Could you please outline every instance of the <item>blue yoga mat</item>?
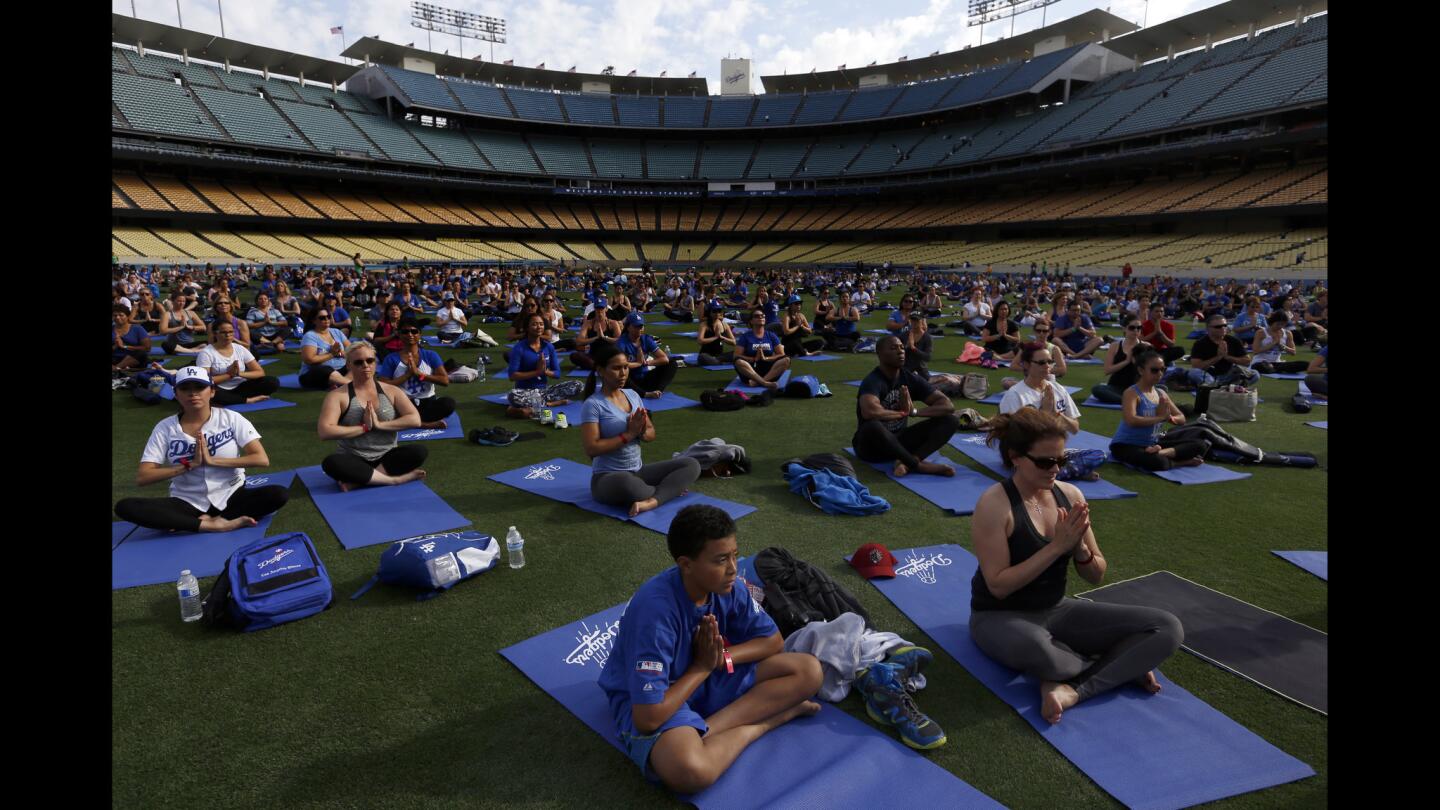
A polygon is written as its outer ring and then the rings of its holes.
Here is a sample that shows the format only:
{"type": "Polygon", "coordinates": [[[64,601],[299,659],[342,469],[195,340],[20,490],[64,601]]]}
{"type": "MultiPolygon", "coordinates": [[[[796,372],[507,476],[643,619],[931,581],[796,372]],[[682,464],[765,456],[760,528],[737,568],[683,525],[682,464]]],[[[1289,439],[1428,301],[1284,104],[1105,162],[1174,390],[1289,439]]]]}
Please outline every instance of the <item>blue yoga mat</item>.
{"type": "Polygon", "coordinates": [[[689,331],[675,332],[673,336],[680,337],[694,338],[698,337],[698,330],[694,331],[689,331]]]}
{"type": "Polygon", "coordinates": [[[165,350],[161,347],[152,345],[149,351],[149,356],[158,356],[166,354],[165,350]]]}
{"type": "Polygon", "coordinates": [[[365,487],[343,493],[318,465],[296,471],[310,493],[312,500],[344,548],[354,549],[421,535],[472,526],[471,522],[453,509],[422,481],[412,481],[402,485],[365,487]]]}
{"type": "MultiPolygon", "coordinates": [[[[182,570],[189,569],[197,578],[217,575],[233,552],[264,537],[274,518],[273,514],[260,519],[255,526],[228,532],[208,532],[182,533],[134,527],[129,523],[112,525],[112,543],[120,525],[130,526],[133,530],[117,545],[112,545],[112,590],[147,585],[175,582],[182,570]]],[[[288,487],[294,479],[295,471],[280,471],[246,478],[246,486],[278,485],[288,487]]]]}
{"type": "MultiPolygon", "coordinates": [[[[814,717],[798,719],[779,727],[749,746],[714,786],[683,799],[703,809],[835,807],[837,797],[843,796],[846,807],[933,806],[942,796],[945,807],[1000,808],[997,803],[888,735],[823,702],[821,712],[814,717]]],[[[610,745],[621,749],[606,696],[597,682],[617,635],[624,605],[619,605],[501,650],[500,654],[610,745]]],[[[615,757],[615,768],[629,768],[636,780],[644,778],[628,759],[615,757]]]]}
{"type": "Polygon", "coordinates": [[[1304,422],[1305,425],[1321,429],[1328,430],[1328,419],[1327,421],[1311,422],[1304,422]]]}
{"type": "Polygon", "coordinates": [[[1272,553],[1328,582],[1328,551],[1272,551],[1272,553]]]}
{"type": "Polygon", "coordinates": [[[833,355],[821,354],[812,356],[797,356],[793,358],[795,361],[812,362],[819,362],[840,360],[844,358],[833,355]]]}
{"type": "Polygon", "coordinates": [[[279,385],[282,388],[301,390],[302,388],[299,382],[299,373],[289,374],[278,377],[279,385]]]}
{"type": "MultiPolygon", "coordinates": [[[[1008,478],[1012,472],[1005,469],[998,449],[985,445],[985,435],[980,433],[956,433],[947,443],[1002,478],[1008,478]]],[[[1078,488],[1087,500],[1104,500],[1137,497],[1137,493],[1122,488],[1106,480],[1094,481],[1073,480],[1068,482],[1078,488]]],[[[1067,441],[1067,447],[1081,449],[1099,449],[1108,454],[1109,439],[1086,431],[1081,431],[1067,441]]]]}
{"type": "Polygon", "coordinates": [[[434,429],[418,428],[401,431],[397,436],[397,441],[417,441],[464,438],[464,433],[460,417],[457,411],[444,418],[448,426],[443,429],[434,429]]]}
{"type": "Polygon", "coordinates": [[[1206,331],[1203,327],[1200,329],[1196,329],[1190,332],[1186,337],[1186,339],[1198,339],[1206,335],[1206,331]]]}
{"type": "MultiPolygon", "coordinates": [[[[982,404],[999,405],[1004,395],[1009,391],[999,391],[977,401],[982,404]]],[[[1072,386],[1064,386],[1065,391],[1072,395],[1082,390],[1080,387],[1072,386]]]]}
{"type": "Polygon", "coordinates": [[[462,334],[462,336],[453,341],[446,342],[441,340],[438,335],[427,335],[421,340],[425,345],[433,347],[448,348],[454,348],[467,337],[462,334]]]}
{"type": "Polygon", "coordinates": [[[1266,378],[1281,380],[1304,380],[1306,376],[1304,373],[1269,373],[1259,375],[1266,378]]]}
{"type": "MultiPolygon", "coordinates": [[[[764,386],[751,386],[744,384],[744,382],[738,375],[723,387],[727,390],[739,390],[748,394],[760,394],[767,390],[764,386]]],[[[776,391],[784,389],[790,378],[792,370],[788,369],[775,381],[778,387],[776,391]]]]}
{"type": "Polygon", "coordinates": [[[568,372],[565,376],[569,377],[584,378],[589,376],[591,372],[589,370],[576,368],[568,372]]]}
{"type": "Polygon", "coordinates": [[[687,366],[694,366],[698,364],[698,352],[696,353],[675,353],[670,357],[682,359],[685,362],[687,366]]]}
{"type": "Polygon", "coordinates": [[[268,365],[278,361],[279,358],[269,357],[271,358],[264,358],[258,360],[258,364],[262,366],[268,365]]]}
{"type": "Polygon", "coordinates": [[[283,408],[294,407],[297,403],[272,398],[255,403],[247,403],[225,406],[230,410],[236,412],[250,412],[270,410],[283,408]]]}
{"type": "Polygon", "coordinates": [[[1316,397],[1306,383],[1302,381],[1297,385],[1297,393],[1304,398],[1313,406],[1323,406],[1328,404],[1328,398],[1320,398],[1316,397]]]}
{"type": "Polygon", "coordinates": [[[853,380],[851,381],[847,381],[842,384],[846,385],[856,387],[862,386],[864,380],[853,380]]]}
{"type": "Polygon", "coordinates": [[[627,508],[607,505],[595,501],[590,494],[591,466],[561,458],[554,459],[491,475],[490,480],[543,497],[576,506],[587,511],[624,521],[632,521],[641,526],[663,534],[668,533],[669,524],[680,509],[693,504],[705,504],[715,506],[726,512],[734,520],[756,511],[755,507],[715,498],[692,491],[661,506],[630,519],[627,508]]]}
{"type": "Polygon", "coordinates": [[[1163,691],[1153,696],[1131,686],[1117,689],[1067,710],[1060,723],[1052,726],[1039,715],[1038,682],[994,662],[976,647],[969,633],[969,593],[979,560],[956,544],[893,551],[899,562],[895,578],[869,581],[959,663],[1022,716],[1043,737],[1103,789],[1129,808],[1152,810],[1182,808],[1314,776],[1314,769],[1270,744],[1156,672],[1163,691]]]}
{"type": "Polygon", "coordinates": [[[1067,358],[1065,361],[1067,365],[1096,365],[1103,364],[1103,360],[1098,358],[1090,357],[1088,358],[1071,359],[1067,358]]]}
{"type": "Polygon", "coordinates": [[[1118,403],[1111,404],[1102,402],[1096,399],[1092,395],[1079,404],[1080,406],[1114,410],[1122,410],[1122,405],[1118,403]]]}
{"type": "Polygon", "coordinates": [[[1133,469],[1146,472],[1181,485],[1191,485],[1224,482],[1246,479],[1252,477],[1250,473],[1237,472],[1213,463],[1207,462],[1198,466],[1173,468],[1167,471],[1153,472],[1128,465],[1133,469]]]}
{"type": "Polygon", "coordinates": [[[693,325],[693,322],[677,322],[669,320],[662,320],[660,321],[651,321],[647,322],[647,326],[686,326],[693,325]]]}
{"type": "MultiPolygon", "coordinates": [[[[912,472],[898,479],[893,474],[893,462],[870,463],[862,461],[883,474],[891,480],[937,506],[955,515],[968,515],[973,513],[979,498],[988,488],[995,485],[994,481],[979,473],[957,465],[937,452],[924,460],[948,466],[956,471],[952,478],[912,472]]],[[[855,457],[854,448],[847,447],[846,452],[855,457]]]]}
{"type": "Polygon", "coordinates": [[[112,551],[131,533],[137,528],[135,524],[123,521],[117,521],[112,523],[112,551]]]}
{"type": "MultiPolygon", "coordinates": [[[[582,402],[572,400],[569,404],[561,406],[551,406],[552,414],[564,413],[568,423],[572,426],[578,426],[582,402]]],[[[478,399],[495,404],[508,407],[508,393],[481,395],[478,399]]]]}

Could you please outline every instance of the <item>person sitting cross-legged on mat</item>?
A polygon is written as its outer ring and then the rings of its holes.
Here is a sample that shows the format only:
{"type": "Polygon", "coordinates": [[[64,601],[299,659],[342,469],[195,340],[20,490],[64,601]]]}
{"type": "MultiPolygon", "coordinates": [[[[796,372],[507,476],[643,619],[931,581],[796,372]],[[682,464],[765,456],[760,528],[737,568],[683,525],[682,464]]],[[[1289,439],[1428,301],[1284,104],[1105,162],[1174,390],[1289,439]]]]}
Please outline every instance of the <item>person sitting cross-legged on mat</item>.
{"type": "Polygon", "coordinates": [[[136,477],[138,487],[170,480],[169,498],[126,498],[115,504],[115,513],[122,519],[146,528],[185,532],[222,532],[256,525],[258,519],[279,510],[288,501],[288,490],[280,486],[245,487],[246,467],[267,467],[270,463],[257,430],[243,415],[211,405],[214,389],[206,370],[198,365],[178,369],[174,386],[180,412],[157,423],[146,445],[136,477]]]}
{"type": "Polygon", "coordinates": [[[1289,328],[1289,313],[1277,309],[1268,316],[1265,329],[1256,329],[1252,343],[1252,362],[1250,367],[1259,374],[1282,373],[1305,373],[1310,365],[1307,361],[1281,361],[1281,355],[1295,355],[1297,350],[1294,343],[1293,335],[1289,328]]]}
{"type": "Polygon", "coordinates": [[[1124,391],[1122,399],[1122,421],[1111,441],[1110,452],[1118,461],[1152,472],[1169,470],[1177,466],[1199,466],[1210,447],[1208,441],[1180,440],[1167,441],[1160,433],[1160,426],[1167,422],[1177,425],[1185,424],[1186,418],[1159,383],[1165,371],[1165,362],[1159,354],[1147,349],[1140,349],[1134,362],[1139,374],[1137,381],[1124,391]]]}
{"type": "Polygon", "coordinates": [[[994,304],[992,317],[982,326],[980,337],[984,348],[993,354],[997,360],[1012,360],[1020,342],[1020,328],[1018,323],[1010,317],[1010,304],[1002,299],[994,304]]]}
{"type": "Polygon", "coordinates": [[[411,442],[398,447],[397,433],[402,430],[421,427],[421,415],[404,391],[376,379],[376,353],[369,341],[357,340],[346,347],[344,357],[352,372],[353,381],[328,393],[321,407],[317,430],[321,440],[338,440],[338,450],[321,461],[323,472],[337,482],[342,492],[364,485],[397,485],[424,478],[427,472],[419,467],[429,454],[422,442],[411,442]]]}
{"type": "Polygon", "coordinates": [[[735,524],[724,511],[709,505],[693,505],[680,511],[670,525],[666,544],[677,564],[644,583],[628,602],[612,652],[601,673],[598,684],[605,691],[622,746],[647,779],[681,793],[696,793],[712,785],[755,740],[796,717],[815,715],[821,708],[813,699],[824,679],[820,661],[808,653],[784,653],[782,637],[772,618],[753,601],[743,580],[737,579],[738,548],[735,524]]]}
{"type": "Polygon", "coordinates": [[[894,475],[901,477],[912,471],[943,476],[954,476],[953,467],[926,461],[928,457],[946,443],[960,426],[951,399],[905,367],[905,348],[898,337],[886,335],[876,345],[878,367],[868,374],[861,383],[857,404],[858,426],[851,443],[858,458],[871,463],[894,462],[894,475]],[[912,415],[923,419],[916,425],[906,425],[912,415]],[[915,399],[925,403],[925,408],[914,407],[915,399]]]}
{"type": "Polygon", "coordinates": [[[112,308],[112,371],[120,371],[143,368],[148,364],[151,345],[150,337],[144,328],[131,322],[131,311],[120,304],[114,304],[112,308]]]}
{"type": "Polygon", "coordinates": [[[801,297],[797,294],[792,294],[786,301],[786,310],[780,316],[780,331],[787,356],[802,357],[818,355],[826,343],[822,338],[811,338],[814,331],[803,312],[801,297]]]}
{"type": "Polygon", "coordinates": [[[766,314],[762,308],[751,310],[749,318],[750,331],[737,338],[734,366],[741,379],[751,385],[757,385],[773,390],[779,388],[777,381],[791,365],[791,358],[786,355],[780,336],[766,329],[766,314]]]}
{"type": "MultiPolygon", "coordinates": [[[[509,351],[508,376],[514,386],[507,398],[508,402],[507,415],[522,418],[532,418],[545,407],[565,404],[580,391],[579,380],[565,380],[561,378],[558,354],[551,343],[544,338],[545,324],[542,314],[534,313],[529,316],[522,339],[516,342],[509,351]]],[[[603,344],[614,345],[605,340],[592,345],[591,352],[603,344]]]]}
{"type": "Polygon", "coordinates": [[[1203,385],[1222,384],[1244,376],[1241,372],[1247,371],[1252,359],[1244,342],[1228,332],[1229,325],[1225,316],[1216,314],[1209,318],[1205,335],[1196,340],[1191,349],[1190,369],[1187,374],[1188,382],[1197,386],[1203,385]]]}
{"type": "Polygon", "coordinates": [[[420,346],[421,326],[417,321],[407,318],[401,321],[398,331],[404,344],[403,348],[386,356],[379,364],[375,374],[382,382],[401,388],[416,407],[420,415],[422,429],[443,429],[447,427],[446,418],[455,412],[456,402],[452,397],[438,395],[435,386],[450,386],[449,375],[438,353],[420,346]]]}
{"type": "Polygon", "coordinates": [[[723,318],[723,305],[717,300],[712,299],[705,307],[703,318],[698,325],[696,339],[699,345],[698,366],[733,364],[736,339],[733,331],[723,318]],[[727,351],[726,346],[732,347],[727,351]]]}
{"type": "Polygon", "coordinates": [[[1141,339],[1149,343],[1156,351],[1160,353],[1168,365],[1176,363],[1186,354],[1184,349],[1175,342],[1175,326],[1165,319],[1165,309],[1163,303],[1153,303],[1148,310],[1148,319],[1142,324],[1141,339]]]}
{"type": "Polygon", "coordinates": [[[631,368],[625,354],[614,344],[605,342],[594,348],[596,366],[586,381],[580,419],[580,430],[584,452],[594,460],[590,485],[592,497],[601,503],[628,508],[631,517],[658,507],[681,495],[698,480],[701,470],[697,460],[688,456],[643,465],[639,442],[655,440],[655,428],[638,392],[626,387],[631,368]]]}
{"type": "Polygon", "coordinates": [[[195,361],[195,365],[208,370],[212,384],[216,386],[213,399],[215,404],[224,406],[265,401],[278,390],[279,382],[277,378],[267,375],[250,350],[235,341],[235,326],[230,322],[216,321],[211,330],[212,343],[203,348],[195,361]]]}
{"type": "Polygon", "coordinates": [[[1306,369],[1306,384],[1313,394],[1322,399],[1328,399],[1328,344],[1320,349],[1316,357],[1310,361],[1306,369]]]}
{"type": "Polygon", "coordinates": [[[347,384],[351,379],[345,372],[347,368],[345,357],[348,341],[343,332],[330,326],[331,318],[329,311],[322,307],[317,307],[311,313],[309,330],[304,334],[301,345],[301,359],[304,366],[297,379],[303,388],[326,390],[347,384]]]}
{"type": "Polygon", "coordinates": [[[602,296],[596,298],[593,309],[583,321],[576,339],[576,349],[570,356],[572,364],[581,369],[592,370],[596,367],[591,353],[596,342],[613,342],[619,338],[623,330],[622,324],[608,316],[608,301],[602,296]]]}
{"type": "MultiPolygon", "coordinates": [[[[1028,407],[1055,414],[1068,433],[1075,434],[1080,430],[1079,421],[1081,412],[1065,388],[1049,377],[1049,372],[1061,350],[1048,344],[1035,342],[1024,344],[1018,353],[1026,377],[1008,389],[1002,398],[999,407],[1000,414],[1011,414],[1028,407]]],[[[1098,468],[1108,460],[1106,452],[1096,449],[1066,448],[1065,461],[1058,476],[1060,480],[1100,480],[1098,468]]]]}
{"type": "Polygon", "coordinates": [[[1060,721],[1064,712],[1079,703],[1129,683],[1155,694],[1161,688],[1152,670],[1176,651],[1184,636],[1177,617],[1158,608],[1113,605],[1065,597],[1068,567],[1072,562],[1083,580],[1099,585],[1108,567],[1091,526],[1089,506],[1080,490],[1056,479],[1063,460],[1067,428],[1051,413],[1024,407],[1015,413],[992,418],[986,426],[989,442],[998,444],[1004,465],[1014,471],[1009,479],[986,490],[978,501],[972,521],[972,538],[980,566],[972,580],[970,632],[977,646],[996,661],[1040,680],[1041,715],[1052,724],[1060,721]]]}
{"type": "Polygon", "coordinates": [[[644,333],[646,325],[641,312],[632,312],[624,318],[625,330],[615,345],[625,354],[631,368],[627,385],[647,398],[653,399],[661,397],[676,375],[678,368],[653,337],[644,333]]]}
{"type": "Polygon", "coordinates": [[[1053,336],[1068,357],[1080,359],[1091,357],[1094,351],[1102,345],[1103,341],[1094,328],[1094,324],[1089,315],[1083,314],[1081,304],[1077,301],[1070,301],[1064,313],[1056,316],[1053,321],[1054,332],[1053,336]]]}
{"type": "Polygon", "coordinates": [[[1111,343],[1104,360],[1104,372],[1109,375],[1107,382],[1092,387],[1091,395],[1100,402],[1111,404],[1119,404],[1125,391],[1139,379],[1138,367],[1134,359],[1138,352],[1153,351],[1152,347],[1141,339],[1142,323],[1137,316],[1127,316],[1122,340],[1111,343]]]}

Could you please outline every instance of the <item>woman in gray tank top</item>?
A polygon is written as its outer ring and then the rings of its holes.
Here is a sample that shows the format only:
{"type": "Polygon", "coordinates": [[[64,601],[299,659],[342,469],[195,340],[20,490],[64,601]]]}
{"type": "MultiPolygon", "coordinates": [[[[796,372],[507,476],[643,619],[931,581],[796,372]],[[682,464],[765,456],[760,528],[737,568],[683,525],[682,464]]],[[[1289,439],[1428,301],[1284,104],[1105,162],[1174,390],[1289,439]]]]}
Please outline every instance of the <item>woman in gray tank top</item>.
{"type": "Polygon", "coordinates": [[[365,485],[397,485],[424,478],[427,473],[420,467],[429,453],[419,442],[397,447],[397,431],[420,427],[421,419],[417,408],[401,390],[376,379],[376,351],[369,341],[351,342],[344,353],[353,382],[328,394],[322,405],[317,429],[321,440],[338,440],[337,451],[323,460],[321,469],[336,481],[342,491],[365,485]]]}
{"type": "Polygon", "coordinates": [[[1070,563],[1085,581],[1099,585],[1108,566],[1091,529],[1088,505],[1077,487],[1057,480],[1067,433],[1054,414],[1026,407],[1014,413],[995,417],[986,426],[990,442],[998,442],[1004,465],[1014,471],[1011,478],[986,490],[977,504],[972,523],[972,538],[979,566],[972,582],[970,631],[975,644],[991,658],[1040,681],[1041,715],[1050,723],[1059,722],[1064,711],[1082,701],[1130,683],[1152,694],[1161,690],[1152,670],[1179,648],[1184,632],[1176,616],[1155,608],[1106,604],[1065,597],[1070,563]]]}

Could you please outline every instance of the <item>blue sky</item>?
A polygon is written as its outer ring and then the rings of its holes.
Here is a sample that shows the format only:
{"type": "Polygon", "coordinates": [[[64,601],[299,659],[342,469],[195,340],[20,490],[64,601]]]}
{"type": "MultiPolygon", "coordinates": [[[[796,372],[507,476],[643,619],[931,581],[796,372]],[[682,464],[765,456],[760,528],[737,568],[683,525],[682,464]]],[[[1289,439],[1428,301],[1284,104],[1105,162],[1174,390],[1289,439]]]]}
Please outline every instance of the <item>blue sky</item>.
{"type": "MultiPolygon", "coordinates": [[[[435,4],[507,19],[509,43],[495,46],[494,58],[532,67],[544,61],[547,68],[597,73],[611,64],[621,76],[636,68],[641,75],[687,76],[692,70],[708,80],[710,93],[719,93],[720,60],[726,56],[751,58],[755,92],[761,92],[759,76],[785,72],[796,73],[889,62],[905,54],[913,58],[981,43],[981,28],[966,25],[966,0],[742,0],[429,0],[435,4]]],[[[410,0],[222,0],[226,37],[319,57],[339,59],[342,37],[329,35],[330,26],[344,26],[346,43],[371,34],[392,42],[426,45],[426,32],[410,26],[410,0]]],[[[1146,14],[1145,0],[1062,0],[1044,10],[1046,23],[1073,16],[1092,8],[1108,8],[1113,14],[1140,24],[1146,14]]],[[[179,15],[187,29],[220,34],[217,0],[179,0],[179,15]]],[[[1215,4],[1220,0],[1150,0],[1147,21],[1152,25],[1215,4]]],[[[177,0],[133,0],[134,12],[141,18],[176,25],[177,0]]],[[[463,48],[453,35],[432,34],[434,50],[459,54],[463,48]]],[[[1016,34],[1041,26],[1040,10],[1017,17],[1016,34]]],[[[985,43],[1010,34],[1009,20],[984,26],[985,43]]],[[[463,54],[489,56],[490,45],[466,39],[463,54]]],[[[132,0],[111,0],[113,12],[131,15],[132,0]]]]}

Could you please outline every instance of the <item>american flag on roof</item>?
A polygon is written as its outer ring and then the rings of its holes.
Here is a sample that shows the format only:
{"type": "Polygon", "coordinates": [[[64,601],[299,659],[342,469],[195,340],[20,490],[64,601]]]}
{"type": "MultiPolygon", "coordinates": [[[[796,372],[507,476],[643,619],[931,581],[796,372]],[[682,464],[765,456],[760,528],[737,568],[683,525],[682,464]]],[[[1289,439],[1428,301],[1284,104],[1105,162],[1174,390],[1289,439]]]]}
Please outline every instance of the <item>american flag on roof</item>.
{"type": "Polygon", "coordinates": [[[334,26],[329,29],[331,35],[340,34],[343,32],[343,26],[334,26]]]}

